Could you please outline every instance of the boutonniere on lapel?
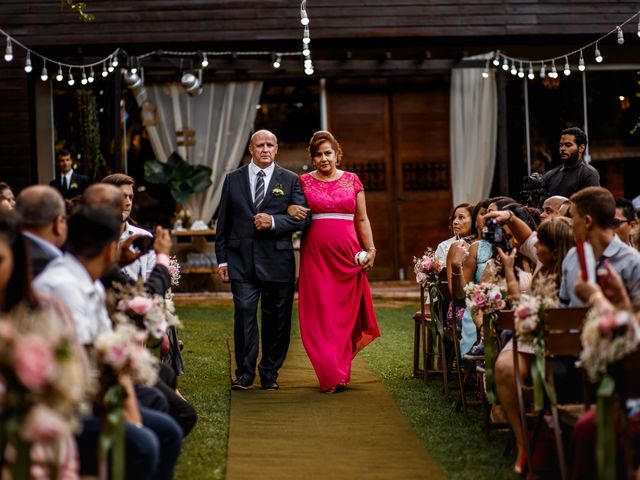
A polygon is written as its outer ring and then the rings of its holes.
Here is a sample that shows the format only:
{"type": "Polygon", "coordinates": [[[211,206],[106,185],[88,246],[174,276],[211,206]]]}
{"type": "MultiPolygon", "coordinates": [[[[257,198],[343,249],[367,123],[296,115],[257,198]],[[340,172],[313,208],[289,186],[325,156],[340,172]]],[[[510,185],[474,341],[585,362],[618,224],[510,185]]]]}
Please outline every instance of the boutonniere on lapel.
{"type": "Polygon", "coordinates": [[[272,191],[271,192],[273,196],[278,197],[283,196],[284,194],[284,189],[282,184],[276,184],[272,191]]]}
{"type": "Polygon", "coordinates": [[[70,189],[78,189],[79,187],[78,183],[74,181],[70,184],[69,190],[70,189]]]}

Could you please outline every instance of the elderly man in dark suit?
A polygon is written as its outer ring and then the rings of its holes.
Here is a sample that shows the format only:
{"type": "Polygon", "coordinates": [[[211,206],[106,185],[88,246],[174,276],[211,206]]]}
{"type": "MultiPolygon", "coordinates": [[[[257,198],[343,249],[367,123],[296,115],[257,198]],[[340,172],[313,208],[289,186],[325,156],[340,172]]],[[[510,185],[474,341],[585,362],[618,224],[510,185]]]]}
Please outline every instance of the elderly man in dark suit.
{"type": "Polygon", "coordinates": [[[35,185],[26,188],[20,192],[16,200],[16,209],[22,217],[22,227],[30,255],[32,266],[32,273],[34,278],[43,271],[46,266],[55,258],[62,256],[61,249],[67,238],[67,227],[65,205],[64,201],[59,192],[52,187],[41,185],[35,185]]]}
{"type": "Polygon", "coordinates": [[[82,194],[91,182],[88,176],[78,174],[73,168],[73,161],[71,157],[71,153],[65,149],[60,149],[57,154],[57,163],[59,168],[59,172],[55,179],[48,184],[57,189],[65,199],[70,199],[82,194]]]}
{"type": "Polygon", "coordinates": [[[251,137],[249,149],[252,158],[250,163],[228,174],[224,180],[216,234],[216,253],[219,264],[219,276],[223,282],[230,282],[234,301],[234,330],[236,377],[232,389],[246,390],[251,388],[255,377],[259,337],[257,319],[257,305],[261,299],[262,323],[262,356],[258,366],[262,389],[278,390],[277,376],[286,356],[290,339],[291,317],[294,289],[295,263],[291,238],[292,233],[306,226],[309,220],[296,221],[286,213],[290,204],[307,205],[296,174],[278,166],[274,162],[278,147],[276,136],[267,130],[260,130],[251,137]]]}

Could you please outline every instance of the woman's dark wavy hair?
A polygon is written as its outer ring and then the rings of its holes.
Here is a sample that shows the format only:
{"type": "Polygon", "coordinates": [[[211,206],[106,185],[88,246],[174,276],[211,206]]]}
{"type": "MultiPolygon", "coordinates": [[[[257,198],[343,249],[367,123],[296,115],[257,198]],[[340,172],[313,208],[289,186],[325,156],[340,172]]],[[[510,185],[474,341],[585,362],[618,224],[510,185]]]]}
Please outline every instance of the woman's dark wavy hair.
{"type": "Polygon", "coordinates": [[[494,201],[490,198],[487,198],[477,203],[474,208],[472,214],[471,236],[475,238],[479,238],[481,232],[477,232],[476,220],[477,216],[481,209],[487,209],[490,204],[494,201]]]}
{"type": "Polygon", "coordinates": [[[38,305],[33,291],[31,287],[31,263],[25,240],[23,236],[20,232],[20,218],[18,214],[14,212],[0,213],[0,241],[5,241],[11,250],[13,255],[13,269],[5,294],[5,300],[4,311],[8,312],[21,302],[25,302],[29,307],[34,308],[38,305]]]}
{"type": "Polygon", "coordinates": [[[504,210],[512,211],[514,215],[527,224],[532,231],[537,230],[537,226],[535,221],[528,209],[528,207],[518,203],[510,203],[501,208],[504,210]]]}

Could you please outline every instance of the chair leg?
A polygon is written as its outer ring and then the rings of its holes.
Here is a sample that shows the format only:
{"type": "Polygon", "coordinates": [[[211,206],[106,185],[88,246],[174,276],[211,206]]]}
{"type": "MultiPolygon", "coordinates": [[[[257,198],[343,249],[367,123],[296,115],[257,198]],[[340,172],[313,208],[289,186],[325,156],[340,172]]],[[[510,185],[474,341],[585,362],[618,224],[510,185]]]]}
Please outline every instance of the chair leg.
{"type": "Polygon", "coordinates": [[[414,379],[419,377],[419,372],[420,344],[420,326],[418,321],[414,318],[414,334],[413,357],[413,375],[414,379]]]}
{"type": "Polygon", "coordinates": [[[554,433],[556,444],[556,449],[558,458],[558,462],[560,467],[561,475],[562,480],[567,480],[568,476],[567,471],[567,467],[566,458],[564,452],[564,448],[562,436],[562,432],[560,428],[557,409],[554,405],[551,406],[552,420],[554,433]]]}
{"type": "Polygon", "coordinates": [[[459,390],[460,388],[459,396],[456,407],[459,412],[462,407],[463,414],[466,420],[468,418],[467,405],[465,388],[468,378],[469,372],[468,368],[463,371],[462,367],[462,363],[459,350],[459,346],[456,340],[454,345],[456,349],[456,368],[458,376],[459,390]]]}
{"type": "Polygon", "coordinates": [[[449,401],[449,384],[448,386],[449,369],[444,340],[440,335],[438,341],[440,346],[441,356],[440,360],[442,368],[443,374],[443,379],[444,395],[446,400],[449,401]]]}
{"type": "Polygon", "coordinates": [[[430,328],[427,328],[426,321],[423,315],[421,326],[422,347],[423,365],[423,380],[425,384],[427,383],[430,366],[429,365],[430,361],[433,357],[432,344],[432,333],[430,328]]]}

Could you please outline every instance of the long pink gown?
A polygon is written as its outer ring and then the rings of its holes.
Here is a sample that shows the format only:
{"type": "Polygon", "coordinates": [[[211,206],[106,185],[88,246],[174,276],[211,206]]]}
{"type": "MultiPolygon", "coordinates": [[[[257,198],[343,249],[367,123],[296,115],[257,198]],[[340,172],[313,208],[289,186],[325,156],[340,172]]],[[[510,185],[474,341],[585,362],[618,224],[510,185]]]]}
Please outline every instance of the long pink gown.
{"type": "Polygon", "coordinates": [[[375,316],[367,276],[355,262],[355,254],[361,250],[354,224],[354,215],[356,211],[356,195],[364,189],[357,175],[345,171],[338,180],[327,182],[320,181],[308,174],[303,174],[299,179],[312,214],[311,224],[302,237],[299,279],[299,316],[302,341],[319,380],[321,391],[350,382],[352,358],[363,348],[380,335],[375,316]]]}

